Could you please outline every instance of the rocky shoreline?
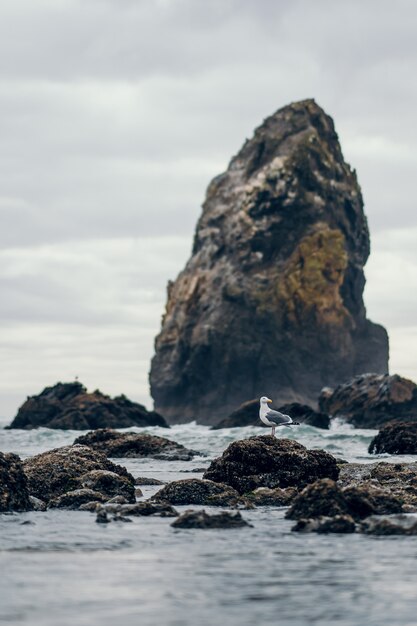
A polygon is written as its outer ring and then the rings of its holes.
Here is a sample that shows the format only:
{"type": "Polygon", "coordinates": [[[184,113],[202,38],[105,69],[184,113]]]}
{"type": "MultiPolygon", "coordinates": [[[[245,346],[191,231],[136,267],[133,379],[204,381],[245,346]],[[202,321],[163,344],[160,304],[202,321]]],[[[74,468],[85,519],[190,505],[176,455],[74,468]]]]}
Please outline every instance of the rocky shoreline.
{"type": "MultiPolygon", "coordinates": [[[[82,444],[77,440],[71,445],[58,448],[21,460],[17,455],[0,453],[0,512],[14,512],[70,509],[95,513],[98,522],[129,521],[130,517],[145,516],[176,517],[173,528],[238,528],[248,526],[242,515],[225,511],[218,514],[201,510],[178,511],[176,507],[207,507],[234,510],[255,510],[260,507],[285,507],[285,518],[296,523],[290,528],[296,532],[390,534],[417,535],[417,519],[406,514],[417,513],[417,462],[397,463],[382,461],[371,463],[341,463],[326,451],[308,449],[295,441],[264,435],[235,441],[226,448],[221,456],[213,460],[201,478],[188,478],[163,484],[157,480],[149,480],[158,490],[146,500],[136,484],[146,479],[133,477],[124,467],[108,459],[105,450],[82,444]]],[[[163,450],[167,445],[163,438],[154,437],[152,455],[159,446],[163,450]]],[[[129,433],[116,433],[118,437],[129,433]]]]}

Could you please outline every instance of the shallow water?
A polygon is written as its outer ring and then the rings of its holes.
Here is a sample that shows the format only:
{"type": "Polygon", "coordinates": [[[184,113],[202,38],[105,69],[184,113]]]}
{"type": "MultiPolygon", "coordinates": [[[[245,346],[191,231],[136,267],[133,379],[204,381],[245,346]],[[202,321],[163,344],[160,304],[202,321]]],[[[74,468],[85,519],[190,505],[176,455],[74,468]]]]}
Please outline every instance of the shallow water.
{"type": "MultiPolygon", "coordinates": [[[[133,518],[132,523],[96,524],[94,513],[53,510],[0,516],[0,622],[14,625],[47,626],[114,626],[117,622],[127,626],[148,625],[187,626],[197,624],[210,626],[217,623],[246,626],[275,624],[301,626],[312,624],[350,626],[374,625],[407,626],[416,623],[417,591],[417,537],[376,538],[359,535],[308,535],[291,533],[292,522],[284,520],[284,508],[266,507],[242,513],[254,527],[231,530],[173,530],[170,518],[133,518]]],[[[189,424],[170,429],[151,428],[143,430],[168,437],[206,454],[189,462],[171,462],[151,460],[119,460],[135,475],[153,476],[162,480],[201,476],[201,472],[187,473],[204,467],[232,441],[265,432],[257,427],[211,431],[206,427],[189,424]]],[[[370,462],[379,457],[367,455],[367,447],[375,431],[354,430],[337,422],[329,432],[303,426],[286,433],[309,447],[322,448],[341,458],[351,461],[370,462]]],[[[0,450],[15,452],[23,457],[72,442],[79,433],[40,429],[35,431],[0,431],[0,450]]],[[[146,497],[158,488],[144,487],[146,497]]],[[[412,457],[395,457],[395,460],[416,460],[412,457]]]]}

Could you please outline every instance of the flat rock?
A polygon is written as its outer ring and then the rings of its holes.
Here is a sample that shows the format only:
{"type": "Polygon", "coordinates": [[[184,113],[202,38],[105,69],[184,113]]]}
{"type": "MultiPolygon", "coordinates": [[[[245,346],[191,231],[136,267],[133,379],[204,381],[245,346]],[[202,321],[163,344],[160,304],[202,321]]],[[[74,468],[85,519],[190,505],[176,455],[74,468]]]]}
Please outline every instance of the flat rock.
{"type": "MultiPolygon", "coordinates": [[[[254,426],[264,426],[259,417],[259,399],[256,399],[245,402],[228,416],[217,424],[212,426],[212,430],[227,428],[254,426]]],[[[309,406],[294,402],[277,407],[280,412],[290,415],[295,420],[302,424],[313,426],[318,428],[329,429],[330,419],[328,415],[316,411],[309,406]]]]}
{"type": "Polygon", "coordinates": [[[159,480],[151,477],[144,477],[140,476],[135,478],[135,485],[146,486],[156,486],[165,484],[164,481],[159,480]]]}
{"type": "Polygon", "coordinates": [[[364,374],[353,378],[333,389],[329,388],[322,389],[319,399],[319,408],[333,417],[339,417],[359,428],[377,428],[391,421],[402,421],[413,422],[417,421],[417,387],[414,382],[396,375],[380,374],[364,374]]]}
{"type": "Polygon", "coordinates": [[[335,386],[356,374],[388,371],[388,340],[386,330],[367,319],[363,299],[365,281],[363,269],[370,252],[369,234],[360,186],[354,170],[345,162],[333,121],[313,99],[287,105],[266,119],[232,159],[227,170],[210,183],[196,229],[191,257],[175,281],[169,283],[166,308],[160,332],[155,341],[155,351],[150,374],[151,392],[156,408],[171,424],[195,420],[208,424],[218,423],[249,398],[258,398],[268,393],[278,406],[291,402],[313,404],[324,385],[335,386]]]}
{"type": "Polygon", "coordinates": [[[148,516],[171,517],[178,516],[178,512],[167,502],[157,502],[146,500],[148,501],[131,504],[110,504],[108,503],[101,506],[100,510],[105,510],[106,512],[120,515],[139,516],[148,516]]]}
{"type": "Polygon", "coordinates": [[[169,427],[163,417],[154,411],[147,411],[144,406],[133,402],[123,395],[112,398],[97,390],[89,394],[85,388],[79,381],[70,383],[58,383],[54,386],[45,388],[40,394],[28,398],[24,404],[20,407],[16,416],[8,428],[27,429],[42,427],[67,430],[71,429],[80,430],[86,430],[107,427],[118,428],[154,426],[169,427]]]}
{"type": "Polygon", "coordinates": [[[162,460],[179,460],[186,461],[190,460],[199,453],[186,448],[180,444],[165,438],[145,433],[121,433],[115,430],[109,429],[99,429],[80,436],[73,443],[88,446],[103,453],[108,457],[117,458],[139,458],[150,457],[162,460]]]}
{"type": "Polygon", "coordinates": [[[197,505],[226,506],[236,506],[241,500],[239,493],[234,489],[227,485],[207,480],[203,480],[190,478],[171,482],[157,492],[151,499],[158,501],[166,501],[174,505],[188,505],[193,504],[197,505]]]}
{"type": "Polygon", "coordinates": [[[343,534],[356,532],[356,525],[354,519],[349,515],[337,515],[332,517],[321,516],[321,517],[310,519],[299,519],[295,525],[290,529],[295,532],[306,532],[329,533],[338,533],[343,534]]]}
{"type": "Polygon", "coordinates": [[[417,517],[413,515],[391,515],[389,516],[371,516],[362,522],[361,527],[363,533],[383,536],[392,535],[417,535],[417,517]]]}
{"type": "Polygon", "coordinates": [[[368,483],[357,486],[342,488],[334,481],[330,479],[321,479],[306,487],[294,500],[286,515],[287,519],[307,519],[325,517],[334,517],[342,515],[350,515],[354,520],[358,521],[374,514],[385,514],[398,513],[402,511],[403,501],[386,490],[368,483]]]}
{"type": "Polygon", "coordinates": [[[17,455],[10,453],[4,453],[0,452],[0,512],[19,511],[27,511],[32,510],[33,506],[30,500],[29,495],[27,479],[23,469],[22,461],[17,455]]]}
{"type": "Polygon", "coordinates": [[[339,470],[333,456],[322,450],[309,450],[298,442],[286,439],[279,439],[266,435],[232,442],[221,456],[213,461],[202,478],[228,484],[240,493],[252,491],[259,487],[282,488],[293,486],[300,488],[320,478],[327,477],[337,479],[339,470]]]}
{"type": "Polygon", "coordinates": [[[209,515],[203,510],[199,511],[189,510],[180,515],[171,525],[173,528],[192,529],[223,529],[247,527],[251,527],[251,524],[244,520],[239,512],[234,513],[226,512],[222,512],[218,514],[209,515]]]}
{"type": "Polygon", "coordinates": [[[266,487],[260,487],[246,495],[247,499],[252,502],[257,506],[288,506],[297,495],[299,491],[294,487],[288,487],[284,489],[278,487],[273,489],[266,487]]]}
{"type": "Polygon", "coordinates": [[[77,490],[80,486],[80,478],[94,470],[103,470],[112,472],[126,479],[134,486],[134,479],[124,467],[115,464],[108,460],[105,455],[89,447],[80,445],[74,445],[54,449],[26,459],[23,464],[24,471],[27,477],[29,493],[48,503],[51,499],[56,498],[69,491],[77,490]]]}
{"type": "Polygon", "coordinates": [[[393,422],[385,425],[373,439],[368,449],[369,453],[379,454],[383,453],[394,454],[404,454],[417,455],[417,422],[393,422]]]}

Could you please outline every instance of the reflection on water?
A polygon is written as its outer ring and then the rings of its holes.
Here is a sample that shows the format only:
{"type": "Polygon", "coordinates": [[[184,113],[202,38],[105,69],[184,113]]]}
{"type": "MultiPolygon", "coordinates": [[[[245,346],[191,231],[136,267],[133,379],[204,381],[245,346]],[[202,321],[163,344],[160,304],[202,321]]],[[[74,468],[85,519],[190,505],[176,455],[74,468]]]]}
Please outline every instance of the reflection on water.
{"type": "MultiPolygon", "coordinates": [[[[360,535],[307,535],[291,533],[292,522],[284,519],[284,509],[262,508],[242,513],[255,527],[230,530],[173,530],[168,518],[134,518],[131,524],[96,525],[93,514],[75,511],[51,511],[0,516],[0,623],[36,626],[109,626],[118,623],[129,626],[162,624],[167,626],[210,625],[216,624],[250,626],[254,624],[372,626],[414,624],[417,595],[417,537],[376,538],[360,535]]],[[[248,428],[211,431],[204,426],[184,425],[170,429],[144,429],[173,439],[207,454],[207,458],[197,457],[188,463],[129,459],[125,466],[135,475],[147,475],[169,480],[187,477],[186,471],[204,466],[233,440],[266,431],[248,428]]],[[[371,461],[366,449],[375,431],[354,430],[337,423],[329,432],[302,426],[289,434],[309,447],[320,447],[348,460],[371,461]]],[[[36,431],[0,431],[0,451],[12,451],[24,456],[71,443],[79,433],[41,429],[36,431]]],[[[144,486],[145,496],[152,494],[157,488],[144,486]]]]}

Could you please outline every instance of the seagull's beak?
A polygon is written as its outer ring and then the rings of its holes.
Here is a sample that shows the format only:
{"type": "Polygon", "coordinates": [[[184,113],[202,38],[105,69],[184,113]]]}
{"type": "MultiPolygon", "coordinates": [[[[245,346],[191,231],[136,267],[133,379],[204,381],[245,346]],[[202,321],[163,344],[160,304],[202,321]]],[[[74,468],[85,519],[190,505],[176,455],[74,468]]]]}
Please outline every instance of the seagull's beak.
{"type": "Polygon", "coordinates": [[[267,403],[272,403],[272,400],[271,399],[267,399],[267,403]]]}

